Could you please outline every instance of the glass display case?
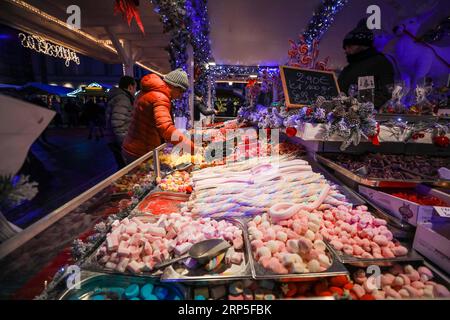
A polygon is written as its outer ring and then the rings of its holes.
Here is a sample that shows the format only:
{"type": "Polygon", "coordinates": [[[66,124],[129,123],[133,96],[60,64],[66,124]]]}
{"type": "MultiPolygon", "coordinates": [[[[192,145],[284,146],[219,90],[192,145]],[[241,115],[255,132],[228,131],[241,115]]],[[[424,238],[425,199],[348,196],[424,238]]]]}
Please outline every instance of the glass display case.
{"type": "Polygon", "coordinates": [[[97,235],[108,228],[108,222],[118,217],[126,215],[139,201],[154,186],[155,178],[153,171],[153,152],[150,152],[80,195],[0,245],[0,267],[2,271],[0,277],[0,299],[31,299],[42,292],[46,285],[63,266],[71,264],[76,261],[78,254],[90,248],[82,244],[88,239],[91,243],[97,235]],[[78,241],[74,248],[79,247],[79,253],[72,249],[74,241],[78,241]]]}

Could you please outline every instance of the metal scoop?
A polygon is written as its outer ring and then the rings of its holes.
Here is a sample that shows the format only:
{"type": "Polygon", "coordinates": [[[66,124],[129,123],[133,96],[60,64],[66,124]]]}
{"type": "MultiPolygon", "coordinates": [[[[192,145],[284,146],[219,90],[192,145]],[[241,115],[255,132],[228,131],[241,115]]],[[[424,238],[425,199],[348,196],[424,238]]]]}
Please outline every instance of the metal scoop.
{"type": "Polygon", "coordinates": [[[222,239],[209,239],[197,243],[192,246],[187,253],[179,257],[169,260],[163,262],[159,264],[155,265],[154,269],[159,269],[167,266],[184,259],[190,257],[196,260],[201,264],[205,263],[227,250],[231,245],[226,241],[222,239]]]}

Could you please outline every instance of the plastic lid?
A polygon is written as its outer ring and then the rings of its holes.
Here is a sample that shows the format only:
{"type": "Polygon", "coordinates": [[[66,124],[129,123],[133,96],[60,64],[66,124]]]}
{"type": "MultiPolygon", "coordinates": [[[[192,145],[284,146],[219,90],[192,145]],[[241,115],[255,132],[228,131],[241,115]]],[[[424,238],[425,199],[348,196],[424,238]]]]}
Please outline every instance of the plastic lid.
{"type": "Polygon", "coordinates": [[[139,286],[135,284],[133,284],[126,288],[125,293],[125,297],[128,299],[130,299],[138,296],[139,292],[139,286]]]}
{"type": "Polygon", "coordinates": [[[168,294],[168,289],[164,287],[155,287],[154,290],[154,294],[161,300],[162,300],[166,298],[168,294]]]}
{"type": "Polygon", "coordinates": [[[145,300],[150,300],[147,298],[151,295],[152,295],[154,289],[154,285],[149,283],[149,284],[144,285],[141,289],[141,297],[145,300]]]}

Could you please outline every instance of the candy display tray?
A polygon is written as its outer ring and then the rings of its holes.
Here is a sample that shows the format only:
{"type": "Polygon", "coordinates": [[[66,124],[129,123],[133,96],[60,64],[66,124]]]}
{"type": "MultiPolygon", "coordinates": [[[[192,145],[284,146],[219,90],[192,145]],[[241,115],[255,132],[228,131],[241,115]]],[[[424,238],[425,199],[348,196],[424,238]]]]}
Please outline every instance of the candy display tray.
{"type": "Polygon", "coordinates": [[[337,250],[327,241],[325,241],[334,255],[341,263],[356,266],[363,267],[371,265],[385,266],[389,266],[395,263],[406,262],[422,262],[424,261],[423,257],[416,252],[410,245],[403,243],[400,244],[408,248],[408,254],[402,257],[379,259],[368,259],[360,258],[353,256],[345,254],[337,250]]]}
{"type": "MultiPolygon", "coordinates": [[[[238,220],[230,218],[224,219],[237,226],[243,231],[244,247],[242,251],[244,257],[241,265],[234,265],[229,266],[223,265],[223,268],[218,270],[220,273],[215,273],[207,271],[203,269],[189,269],[182,263],[176,263],[172,266],[169,266],[164,269],[136,274],[126,271],[122,273],[111,269],[106,268],[98,263],[96,256],[99,249],[106,241],[106,240],[89,256],[81,263],[81,268],[84,270],[109,274],[132,276],[137,277],[160,278],[161,281],[168,282],[176,281],[181,282],[206,281],[211,281],[234,280],[250,278],[251,276],[250,259],[247,248],[248,241],[245,240],[248,238],[244,225],[238,220]]],[[[133,215],[147,222],[156,222],[160,217],[146,214],[147,215],[133,215]]]]}
{"type": "Polygon", "coordinates": [[[316,154],[316,159],[323,164],[328,167],[332,169],[337,173],[343,176],[358,185],[363,185],[371,187],[390,188],[413,188],[420,184],[428,184],[439,187],[446,188],[450,188],[450,180],[435,180],[417,179],[405,180],[393,179],[371,178],[366,178],[356,174],[338,164],[326,157],[326,153],[322,154],[316,154]]]}
{"type": "MultiPolygon", "coordinates": [[[[384,265],[380,266],[381,272],[387,271],[392,264],[399,264],[403,266],[407,265],[408,264],[412,265],[416,269],[421,266],[425,266],[426,267],[432,271],[434,276],[432,280],[430,280],[443,285],[450,290],[450,278],[442,272],[434,267],[434,266],[426,261],[406,261],[400,262],[396,261],[398,262],[394,262],[389,265],[384,265]]],[[[348,266],[349,271],[352,275],[359,267],[357,266],[348,266]]],[[[446,299],[446,300],[450,300],[450,299],[446,299]]]]}
{"type": "MultiPolygon", "coordinates": [[[[144,285],[149,282],[148,279],[141,277],[121,275],[112,275],[95,272],[82,271],[80,275],[81,279],[79,289],[73,288],[67,289],[60,295],[59,300],[90,300],[95,295],[102,291],[101,288],[110,288],[114,287],[125,288],[131,284],[135,284],[144,285]]],[[[150,282],[159,286],[164,286],[176,294],[181,299],[191,299],[190,289],[175,283],[170,285],[162,283],[156,279],[152,279],[150,282]]]]}
{"type": "Polygon", "coordinates": [[[321,173],[325,178],[335,184],[340,192],[346,196],[346,197],[354,206],[365,205],[367,206],[372,214],[378,218],[381,218],[387,221],[389,225],[391,230],[396,238],[409,238],[413,237],[414,233],[414,228],[409,224],[404,222],[399,219],[388,214],[381,209],[366,198],[360,195],[353,190],[346,186],[338,179],[328,171],[320,164],[312,159],[308,157],[303,159],[310,161],[309,162],[314,171],[321,173]]]}
{"type": "Polygon", "coordinates": [[[335,256],[332,250],[331,251],[328,245],[328,253],[332,261],[332,265],[326,271],[322,272],[299,273],[291,274],[278,274],[266,269],[255,260],[250,246],[248,244],[248,254],[250,258],[250,264],[252,273],[252,277],[256,280],[270,279],[274,280],[285,281],[297,281],[315,280],[320,278],[329,277],[340,275],[349,275],[348,271],[345,267],[335,256]]]}
{"type": "Polygon", "coordinates": [[[141,215],[151,215],[151,212],[145,211],[145,207],[144,209],[143,206],[145,202],[150,202],[153,200],[160,200],[162,199],[167,200],[171,200],[181,202],[185,202],[189,200],[190,195],[185,193],[165,191],[162,191],[159,187],[155,187],[152,191],[139,202],[131,213],[130,216],[141,215]]]}

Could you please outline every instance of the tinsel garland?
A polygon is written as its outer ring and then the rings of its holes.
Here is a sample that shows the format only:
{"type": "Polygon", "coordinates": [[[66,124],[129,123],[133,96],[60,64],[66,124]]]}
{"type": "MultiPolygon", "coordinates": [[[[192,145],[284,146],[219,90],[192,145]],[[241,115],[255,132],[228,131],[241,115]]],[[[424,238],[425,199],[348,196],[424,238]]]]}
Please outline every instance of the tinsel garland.
{"type": "MultiPolygon", "coordinates": [[[[160,15],[160,19],[163,25],[163,33],[170,33],[171,37],[170,43],[166,49],[169,54],[171,67],[172,69],[181,68],[186,71],[188,67],[187,64],[188,61],[187,46],[189,42],[189,33],[188,29],[189,23],[189,16],[186,9],[186,0],[179,0],[175,1],[167,0],[151,0],[155,8],[154,11],[160,15]]],[[[175,116],[190,118],[188,99],[188,94],[185,94],[182,98],[173,102],[173,111],[175,116]]]]}
{"type": "Polygon", "coordinates": [[[209,27],[209,19],[207,9],[207,0],[190,0],[186,2],[187,11],[190,13],[190,24],[188,28],[190,32],[190,42],[193,48],[194,56],[194,82],[195,92],[199,93],[206,98],[208,93],[208,87],[211,88],[212,101],[215,101],[215,83],[210,71],[208,63],[212,60],[212,56],[209,35],[210,32],[209,27]]]}
{"type": "Polygon", "coordinates": [[[314,40],[319,41],[334,21],[334,18],[337,13],[343,9],[347,2],[347,0],[323,0],[320,6],[314,13],[306,29],[303,34],[306,43],[311,44],[314,40]]]}
{"type": "Polygon", "coordinates": [[[279,72],[279,67],[263,66],[250,66],[228,65],[216,65],[210,67],[211,73],[215,80],[228,80],[232,75],[233,80],[238,79],[247,80],[250,75],[258,75],[262,76],[263,72],[267,72],[271,76],[279,72]]]}
{"type": "MultiPolygon", "coordinates": [[[[180,68],[187,70],[188,53],[187,55],[187,47],[190,42],[193,48],[194,69],[195,91],[199,92],[206,98],[209,86],[211,86],[212,99],[214,100],[215,93],[214,86],[215,84],[208,68],[208,63],[212,58],[209,37],[209,20],[207,10],[207,0],[181,0],[177,1],[169,0],[151,0],[155,7],[155,12],[159,13],[162,22],[164,26],[164,32],[171,32],[171,40],[167,49],[170,55],[171,69],[180,68]]],[[[183,97],[174,104],[174,115],[190,119],[188,99],[189,91],[183,97]]]]}

